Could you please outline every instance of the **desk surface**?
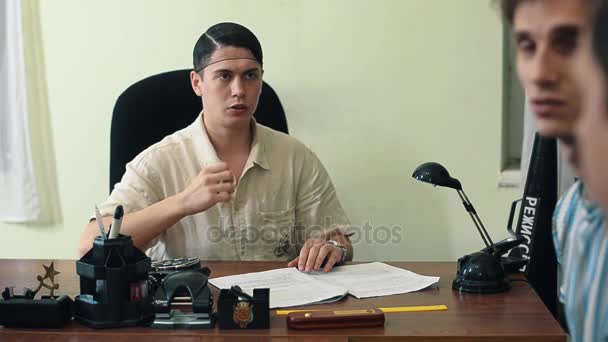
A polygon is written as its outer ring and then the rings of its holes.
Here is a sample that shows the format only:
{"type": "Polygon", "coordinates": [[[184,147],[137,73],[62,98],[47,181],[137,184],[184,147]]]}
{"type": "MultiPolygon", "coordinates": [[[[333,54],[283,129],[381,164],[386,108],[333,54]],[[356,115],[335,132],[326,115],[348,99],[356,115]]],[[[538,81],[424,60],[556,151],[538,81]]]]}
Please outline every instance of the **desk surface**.
{"type": "MultiPolygon", "coordinates": [[[[448,311],[387,314],[384,328],[366,328],[296,331],[287,328],[285,318],[271,313],[271,328],[267,330],[234,331],[230,330],[164,330],[141,327],[100,330],[91,329],[74,322],[59,330],[33,330],[0,328],[0,341],[39,341],[45,339],[56,341],[104,341],[110,339],[114,342],[129,341],[139,337],[145,337],[146,341],[212,341],[219,340],[238,341],[247,336],[249,340],[304,341],[308,340],[323,341],[396,340],[423,341],[432,340],[453,341],[565,341],[567,336],[526,281],[513,281],[511,291],[502,294],[484,295],[461,294],[452,290],[451,285],[455,271],[456,263],[416,262],[398,262],[389,264],[425,275],[441,276],[440,286],[412,293],[365,299],[357,299],[351,296],[337,303],[308,306],[302,308],[365,308],[395,306],[430,305],[446,304],[448,311]]],[[[35,276],[45,274],[41,264],[49,265],[48,260],[0,260],[0,290],[13,285],[35,288],[38,284],[35,276]]],[[[211,268],[213,277],[268,270],[285,266],[284,262],[237,262],[217,261],[203,263],[211,268]]],[[[56,293],[69,295],[73,297],[79,293],[79,279],[75,272],[75,262],[66,260],[55,261],[55,269],[61,272],[56,278],[61,287],[56,293]]],[[[216,300],[218,291],[212,287],[216,300]]]]}

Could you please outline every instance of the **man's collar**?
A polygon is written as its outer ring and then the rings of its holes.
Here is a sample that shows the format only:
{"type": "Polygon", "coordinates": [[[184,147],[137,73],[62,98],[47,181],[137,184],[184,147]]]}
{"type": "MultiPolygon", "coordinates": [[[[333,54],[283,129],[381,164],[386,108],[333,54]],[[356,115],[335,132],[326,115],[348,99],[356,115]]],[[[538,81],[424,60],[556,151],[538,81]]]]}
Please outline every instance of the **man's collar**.
{"type": "Polygon", "coordinates": [[[266,170],[269,170],[270,168],[266,155],[267,154],[265,140],[265,132],[260,128],[261,126],[257,125],[257,121],[252,117],[251,125],[253,140],[252,140],[249,158],[254,164],[256,164],[266,170]]]}
{"type": "Polygon", "coordinates": [[[201,111],[196,120],[190,127],[193,131],[193,136],[196,143],[196,147],[197,151],[200,151],[198,163],[204,168],[215,164],[219,162],[220,160],[210,140],[203,122],[203,111],[201,111]]]}
{"type": "Polygon", "coordinates": [[[587,191],[585,185],[581,180],[577,181],[579,195],[582,207],[588,217],[598,217],[596,216],[604,217],[600,205],[589,199],[587,191]]]}
{"type": "MultiPolygon", "coordinates": [[[[197,149],[201,152],[199,162],[204,168],[220,162],[220,160],[214,147],[211,142],[205,127],[203,119],[204,112],[202,110],[195,122],[189,127],[194,130],[194,136],[196,140],[197,149]]],[[[268,161],[265,141],[266,140],[264,128],[257,124],[256,118],[252,118],[251,123],[252,140],[248,160],[266,170],[270,170],[270,166],[268,161]]]]}

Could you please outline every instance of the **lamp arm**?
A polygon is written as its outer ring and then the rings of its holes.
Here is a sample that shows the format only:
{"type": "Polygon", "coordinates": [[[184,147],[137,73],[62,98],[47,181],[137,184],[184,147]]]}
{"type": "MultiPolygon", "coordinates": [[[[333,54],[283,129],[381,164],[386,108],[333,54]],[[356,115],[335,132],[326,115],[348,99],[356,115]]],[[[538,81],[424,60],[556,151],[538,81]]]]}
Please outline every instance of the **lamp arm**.
{"type": "Polygon", "coordinates": [[[465,208],[471,217],[480,235],[486,246],[492,248],[494,251],[494,244],[491,238],[481,220],[477,214],[475,209],[463,190],[457,190],[460,197],[465,208]]]}

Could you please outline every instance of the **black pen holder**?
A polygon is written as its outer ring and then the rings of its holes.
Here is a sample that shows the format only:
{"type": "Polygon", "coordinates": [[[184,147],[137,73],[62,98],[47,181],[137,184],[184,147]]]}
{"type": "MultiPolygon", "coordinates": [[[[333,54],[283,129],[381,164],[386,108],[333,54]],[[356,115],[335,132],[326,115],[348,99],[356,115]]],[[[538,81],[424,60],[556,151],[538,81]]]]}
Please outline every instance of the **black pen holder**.
{"type": "Polygon", "coordinates": [[[266,288],[262,289],[253,289],[253,299],[249,300],[240,298],[228,289],[221,289],[218,302],[218,323],[220,329],[268,329],[270,324],[269,295],[271,289],[266,288]]]}
{"type": "Polygon", "coordinates": [[[141,251],[133,246],[133,242],[130,236],[120,235],[114,239],[105,239],[99,236],[95,239],[91,250],[76,262],[76,270],[80,278],[80,295],[75,297],[75,319],[92,328],[110,328],[140,325],[149,322],[154,316],[152,301],[152,296],[149,292],[148,283],[148,274],[151,269],[151,260],[141,251]]]}

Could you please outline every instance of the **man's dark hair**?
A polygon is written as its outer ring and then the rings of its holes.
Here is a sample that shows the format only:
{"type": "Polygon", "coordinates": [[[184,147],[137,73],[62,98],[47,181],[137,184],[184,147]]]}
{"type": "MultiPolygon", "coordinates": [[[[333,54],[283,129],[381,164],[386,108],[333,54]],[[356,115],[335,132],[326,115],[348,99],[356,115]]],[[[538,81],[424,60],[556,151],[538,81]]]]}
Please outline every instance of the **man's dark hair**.
{"type": "Polygon", "coordinates": [[[607,43],[608,41],[608,1],[604,0],[594,0],[592,5],[593,13],[593,32],[592,39],[593,51],[602,70],[605,79],[608,80],[608,47],[607,43]]]}
{"type": "MultiPolygon", "coordinates": [[[[533,0],[494,0],[499,2],[500,7],[502,15],[507,21],[508,23],[512,25],[514,19],[515,13],[519,5],[524,2],[529,1],[535,1],[533,0]]],[[[603,0],[599,0],[600,3],[603,0]]]]}
{"type": "Polygon", "coordinates": [[[530,1],[528,0],[499,0],[501,12],[504,18],[506,19],[509,24],[512,24],[514,18],[515,12],[517,8],[521,3],[525,1],[530,1]]]}
{"type": "Polygon", "coordinates": [[[207,31],[201,35],[194,46],[193,55],[193,65],[195,71],[200,72],[210,61],[211,56],[215,50],[221,47],[231,46],[249,49],[256,60],[262,65],[263,57],[261,46],[257,38],[250,30],[243,26],[235,23],[227,22],[216,24],[207,29],[207,31]]]}

